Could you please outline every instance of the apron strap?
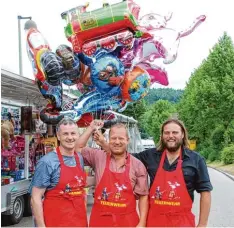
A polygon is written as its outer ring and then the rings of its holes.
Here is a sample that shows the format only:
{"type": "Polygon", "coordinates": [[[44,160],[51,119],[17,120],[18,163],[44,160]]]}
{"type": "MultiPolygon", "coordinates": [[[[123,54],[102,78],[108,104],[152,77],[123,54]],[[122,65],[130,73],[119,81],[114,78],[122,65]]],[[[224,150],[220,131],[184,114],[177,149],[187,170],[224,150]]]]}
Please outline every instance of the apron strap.
{"type": "MultiPolygon", "coordinates": [[[[65,165],[64,164],[63,158],[61,154],[60,149],[58,146],[56,149],[59,160],[61,165],[65,165]]],[[[79,168],[80,163],[79,158],[76,152],[74,152],[74,156],[76,161],[76,166],[78,166],[79,168]]]]}
{"type": "Polygon", "coordinates": [[[80,167],[80,160],[77,153],[78,152],[74,152],[74,154],[76,162],[76,166],[80,167]]]}
{"type": "MultiPolygon", "coordinates": [[[[159,170],[163,169],[163,165],[166,157],[166,150],[164,150],[160,161],[159,168],[157,169],[161,169],[159,170]]],[[[177,165],[176,170],[179,170],[182,166],[182,149],[180,149],[180,153],[177,165]]]]}
{"type": "MultiPolygon", "coordinates": [[[[124,171],[126,175],[127,178],[129,176],[130,168],[130,155],[127,151],[126,153],[127,159],[125,166],[125,171],[124,171]]],[[[109,171],[111,156],[111,153],[109,153],[108,152],[107,157],[106,163],[105,172],[106,170],[109,171]]]]}
{"type": "Polygon", "coordinates": [[[129,179],[130,167],[130,154],[127,152],[126,151],[127,159],[125,166],[125,176],[126,176],[125,180],[128,180],[129,179]]]}
{"type": "Polygon", "coordinates": [[[58,148],[57,146],[56,151],[61,165],[65,165],[64,164],[63,158],[61,154],[59,146],[58,148]]]}
{"type": "Polygon", "coordinates": [[[182,156],[182,147],[180,150],[180,154],[177,165],[176,170],[176,171],[181,170],[182,166],[182,161],[183,163],[182,156]]]}
{"type": "Polygon", "coordinates": [[[111,157],[111,153],[108,153],[107,155],[106,162],[105,171],[109,171],[110,163],[111,157]]]}
{"type": "Polygon", "coordinates": [[[166,154],[166,152],[165,149],[162,153],[162,154],[160,162],[158,169],[159,170],[163,169],[163,165],[165,160],[166,154]]]}

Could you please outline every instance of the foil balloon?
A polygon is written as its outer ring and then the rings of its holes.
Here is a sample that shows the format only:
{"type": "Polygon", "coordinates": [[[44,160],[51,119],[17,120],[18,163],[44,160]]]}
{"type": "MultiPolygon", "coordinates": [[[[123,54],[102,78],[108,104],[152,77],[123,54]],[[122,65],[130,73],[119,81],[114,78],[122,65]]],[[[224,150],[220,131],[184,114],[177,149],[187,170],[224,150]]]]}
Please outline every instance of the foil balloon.
{"type": "Polygon", "coordinates": [[[117,50],[116,54],[117,53],[122,49],[120,48],[126,48],[131,49],[133,45],[135,39],[133,34],[131,31],[125,30],[113,35],[111,35],[94,40],[96,41],[87,42],[83,45],[82,50],[82,52],[84,56],[85,59],[86,57],[86,62],[93,63],[95,62],[96,58],[96,53],[102,51],[100,50],[105,50],[106,53],[110,53],[112,54],[117,50]]]}
{"type": "Polygon", "coordinates": [[[54,108],[61,108],[62,102],[62,87],[61,85],[57,86],[54,86],[50,84],[46,81],[41,82],[38,79],[37,84],[42,95],[48,100],[50,109],[53,107],[54,108]]]}
{"type": "Polygon", "coordinates": [[[64,29],[66,37],[72,43],[72,48],[66,45],[60,45],[54,53],[48,43],[37,28],[34,22],[27,25],[27,50],[38,86],[43,96],[48,100],[48,105],[41,111],[41,119],[47,123],[56,124],[63,116],[68,116],[76,120],[78,125],[84,126],[92,120],[94,116],[105,118],[101,114],[108,110],[113,110],[124,111],[129,103],[137,102],[147,94],[151,84],[156,83],[164,85],[168,85],[168,77],[166,69],[167,64],[173,63],[176,59],[179,45],[181,38],[189,35],[207,18],[203,15],[196,18],[194,22],[186,29],[182,31],[177,31],[173,28],[169,28],[167,24],[172,17],[172,12],[165,16],[155,13],[149,13],[139,18],[140,7],[131,0],[127,0],[111,5],[105,2],[102,8],[87,12],[88,4],[76,7],[61,14],[62,18],[66,21],[66,25],[64,29]],[[69,86],[75,85],[81,96],[76,99],[72,99],[63,94],[63,90],[62,83],[69,86]]]}
{"type": "Polygon", "coordinates": [[[137,19],[139,14],[140,7],[131,0],[129,1],[123,1],[119,3],[111,5],[107,3],[103,4],[103,7],[89,12],[86,12],[87,5],[77,7],[67,11],[61,14],[62,19],[66,20],[66,27],[64,28],[65,34],[67,38],[72,44],[74,52],[78,53],[82,52],[82,48],[85,43],[90,40],[96,40],[100,38],[100,37],[104,37],[108,34],[116,34],[120,31],[126,30],[133,31],[135,35],[139,37],[142,36],[142,32],[137,29],[138,23],[137,19]]]}
{"type": "MultiPolygon", "coordinates": [[[[206,17],[204,15],[200,15],[202,16],[197,17],[193,23],[186,29],[182,31],[178,32],[176,30],[169,28],[165,28],[163,27],[158,29],[151,26],[148,32],[148,33],[153,37],[146,40],[143,40],[143,44],[146,43],[153,43],[158,52],[155,53],[151,53],[151,62],[152,61],[156,58],[162,58],[164,59],[163,63],[168,64],[174,62],[177,56],[178,47],[179,47],[180,38],[184,37],[192,33],[201,23],[205,21],[206,17]],[[152,57],[153,54],[154,57],[152,57]]],[[[142,42],[137,49],[135,53],[135,58],[133,59],[134,65],[141,62],[147,56],[143,56],[142,47],[142,42]]]]}
{"type": "Polygon", "coordinates": [[[97,60],[91,67],[91,77],[92,83],[99,92],[104,94],[109,93],[115,94],[120,92],[120,88],[119,86],[121,82],[123,79],[125,69],[123,65],[119,59],[111,55],[105,55],[97,59],[97,60]]]}
{"type": "Polygon", "coordinates": [[[147,95],[150,87],[150,77],[148,73],[144,70],[137,66],[131,71],[125,74],[124,79],[121,84],[116,91],[110,90],[104,93],[101,93],[97,90],[87,93],[83,95],[75,102],[72,110],[65,111],[61,111],[59,115],[67,116],[77,121],[86,113],[94,113],[99,111],[103,112],[106,110],[115,110],[122,111],[127,108],[128,103],[134,102],[138,101],[147,95]]]}
{"type": "Polygon", "coordinates": [[[69,86],[74,85],[76,84],[80,76],[81,70],[80,62],[77,56],[75,55],[70,47],[66,45],[60,45],[56,50],[56,54],[60,57],[64,68],[64,72],[65,74],[63,78],[63,82],[64,84],[69,86]]]}
{"type": "Polygon", "coordinates": [[[143,69],[147,71],[150,76],[151,84],[156,83],[166,86],[169,84],[167,71],[166,70],[162,59],[155,59],[155,61],[151,62],[146,60],[137,65],[139,66],[143,69]]]}
{"type": "Polygon", "coordinates": [[[61,85],[62,80],[65,78],[65,73],[63,65],[61,60],[54,52],[50,51],[45,51],[47,52],[42,53],[40,57],[40,59],[41,67],[45,76],[47,82],[54,86],[59,85],[61,85]]]}
{"type": "Polygon", "coordinates": [[[148,31],[154,29],[158,29],[165,28],[167,26],[167,22],[172,18],[172,12],[169,12],[168,15],[164,16],[160,15],[161,14],[151,13],[147,14],[141,17],[139,21],[139,27],[142,30],[148,31]]]}
{"type": "Polygon", "coordinates": [[[61,79],[64,74],[64,70],[60,58],[56,56],[56,54],[52,52],[47,41],[39,31],[36,26],[35,22],[32,23],[30,19],[25,25],[26,29],[26,44],[29,60],[31,61],[34,74],[38,86],[40,91],[44,97],[48,100],[47,108],[51,109],[56,108],[60,108],[62,101],[62,92],[61,79]]]}
{"type": "Polygon", "coordinates": [[[202,15],[196,18],[194,22],[186,29],[182,31],[178,32],[173,29],[165,27],[167,19],[163,22],[157,23],[154,20],[156,18],[155,15],[151,15],[152,17],[148,15],[144,19],[144,27],[143,29],[147,30],[151,37],[143,38],[139,40],[135,41],[134,48],[131,53],[125,53],[120,57],[123,59],[124,63],[128,62],[128,65],[132,68],[136,65],[138,65],[147,71],[151,77],[151,83],[157,82],[163,85],[168,85],[168,80],[167,73],[165,69],[165,64],[169,64],[173,63],[176,59],[179,45],[180,41],[180,38],[184,37],[192,33],[201,23],[205,21],[206,17],[202,15]],[[151,44],[155,48],[149,48],[153,51],[144,54],[144,48],[146,44],[151,44]],[[154,24],[151,19],[149,21],[149,25],[146,24],[147,18],[153,18],[154,24]],[[127,56],[126,60],[124,58],[127,56]]]}
{"type": "Polygon", "coordinates": [[[121,86],[122,94],[122,99],[129,102],[132,101],[138,101],[143,98],[147,95],[151,84],[150,81],[150,77],[148,73],[144,70],[138,66],[135,66],[133,70],[126,73],[124,80],[121,86]]]}
{"type": "Polygon", "coordinates": [[[94,113],[98,111],[102,111],[111,109],[115,109],[115,110],[121,107],[121,99],[119,98],[114,97],[110,97],[110,94],[103,94],[96,91],[92,91],[85,94],[78,98],[78,99],[74,104],[73,109],[68,111],[61,111],[60,114],[61,115],[69,117],[77,121],[80,119],[83,114],[88,113],[94,113]]]}
{"type": "Polygon", "coordinates": [[[39,31],[33,23],[32,26],[33,27],[28,27],[26,31],[26,47],[29,59],[30,60],[32,65],[33,71],[35,78],[36,78],[41,81],[46,80],[45,74],[44,73],[40,62],[40,58],[43,53],[51,50],[49,44],[39,31]]]}

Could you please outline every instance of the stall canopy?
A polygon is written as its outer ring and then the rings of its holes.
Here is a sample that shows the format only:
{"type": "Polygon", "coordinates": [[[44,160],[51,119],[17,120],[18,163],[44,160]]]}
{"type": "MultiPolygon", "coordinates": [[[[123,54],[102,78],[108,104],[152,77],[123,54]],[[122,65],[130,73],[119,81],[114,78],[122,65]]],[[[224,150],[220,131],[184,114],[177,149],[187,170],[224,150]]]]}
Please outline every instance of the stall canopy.
{"type": "Polygon", "coordinates": [[[24,106],[22,105],[37,106],[42,106],[46,105],[47,101],[45,99],[41,94],[36,83],[32,80],[28,78],[19,75],[8,71],[3,69],[1,69],[1,102],[2,104],[13,105],[24,106]]]}

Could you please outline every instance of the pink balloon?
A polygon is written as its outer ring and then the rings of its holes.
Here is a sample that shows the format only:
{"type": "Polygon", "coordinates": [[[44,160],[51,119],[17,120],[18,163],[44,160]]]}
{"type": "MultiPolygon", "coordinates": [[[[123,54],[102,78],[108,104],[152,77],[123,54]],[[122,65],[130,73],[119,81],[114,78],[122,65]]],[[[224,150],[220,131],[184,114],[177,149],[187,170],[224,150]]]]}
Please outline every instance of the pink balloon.
{"type": "Polygon", "coordinates": [[[168,21],[170,20],[172,16],[172,12],[171,12],[167,14],[169,15],[163,16],[159,14],[153,13],[151,13],[147,14],[141,17],[141,19],[139,21],[139,26],[143,29],[149,30],[156,29],[165,28],[167,24],[167,20],[168,21]]]}
{"type": "Polygon", "coordinates": [[[169,84],[168,79],[168,75],[163,65],[162,61],[159,60],[161,59],[157,59],[154,63],[151,63],[146,60],[146,61],[139,64],[138,65],[143,69],[147,71],[150,76],[151,80],[151,84],[156,83],[158,83],[162,85],[167,86],[169,84]]]}
{"type": "Polygon", "coordinates": [[[150,36],[147,38],[140,38],[135,41],[134,44],[133,50],[123,50],[121,53],[121,61],[123,61],[124,65],[131,66],[131,70],[135,65],[137,65],[146,70],[149,74],[151,78],[151,84],[156,82],[163,85],[168,85],[168,79],[164,64],[170,64],[176,60],[180,39],[181,38],[191,34],[201,23],[205,21],[206,17],[202,15],[196,18],[194,22],[186,29],[180,32],[177,31],[171,28],[166,28],[167,21],[171,19],[172,13],[165,17],[158,14],[151,13],[143,16],[139,22],[140,26],[139,27],[143,32],[147,32],[150,36]],[[153,44],[154,49],[150,52],[144,56],[144,44],[153,44]]]}
{"type": "Polygon", "coordinates": [[[191,34],[201,23],[205,21],[206,17],[205,15],[200,15],[202,16],[197,17],[191,25],[186,29],[180,32],[179,33],[179,37],[177,38],[181,38],[191,34]]]}
{"type": "Polygon", "coordinates": [[[148,32],[152,38],[145,40],[141,41],[140,45],[138,45],[138,49],[135,53],[135,56],[132,63],[136,64],[142,62],[143,60],[142,48],[144,43],[153,43],[158,52],[153,52],[148,55],[148,60],[151,61],[158,58],[164,58],[164,64],[169,64],[175,61],[177,55],[180,39],[181,38],[191,34],[201,23],[205,21],[206,17],[202,15],[196,18],[194,22],[186,29],[180,32],[170,28],[166,28],[166,22],[171,18],[171,14],[166,18],[160,15],[151,13],[153,14],[148,14],[142,17],[140,21],[140,28],[142,28],[144,32],[148,32]]]}

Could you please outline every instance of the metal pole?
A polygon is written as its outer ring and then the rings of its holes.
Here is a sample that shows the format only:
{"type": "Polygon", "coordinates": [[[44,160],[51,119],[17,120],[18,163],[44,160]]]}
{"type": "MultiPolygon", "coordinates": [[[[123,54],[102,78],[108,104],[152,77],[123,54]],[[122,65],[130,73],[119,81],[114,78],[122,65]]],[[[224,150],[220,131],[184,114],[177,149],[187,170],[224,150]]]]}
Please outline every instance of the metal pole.
{"type": "Polygon", "coordinates": [[[19,48],[18,46],[19,50],[19,73],[21,77],[23,74],[22,60],[22,56],[21,41],[21,25],[20,20],[23,19],[30,19],[30,21],[32,17],[25,17],[20,16],[16,17],[18,18],[18,36],[19,48]]]}
{"type": "Polygon", "coordinates": [[[26,134],[25,135],[25,151],[24,166],[24,170],[25,178],[28,179],[29,177],[29,147],[30,139],[30,135],[26,134]]]}
{"type": "Polygon", "coordinates": [[[21,16],[18,16],[18,34],[19,48],[18,46],[19,50],[19,73],[21,77],[22,75],[22,57],[21,42],[21,26],[20,22],[21,16]]]}

